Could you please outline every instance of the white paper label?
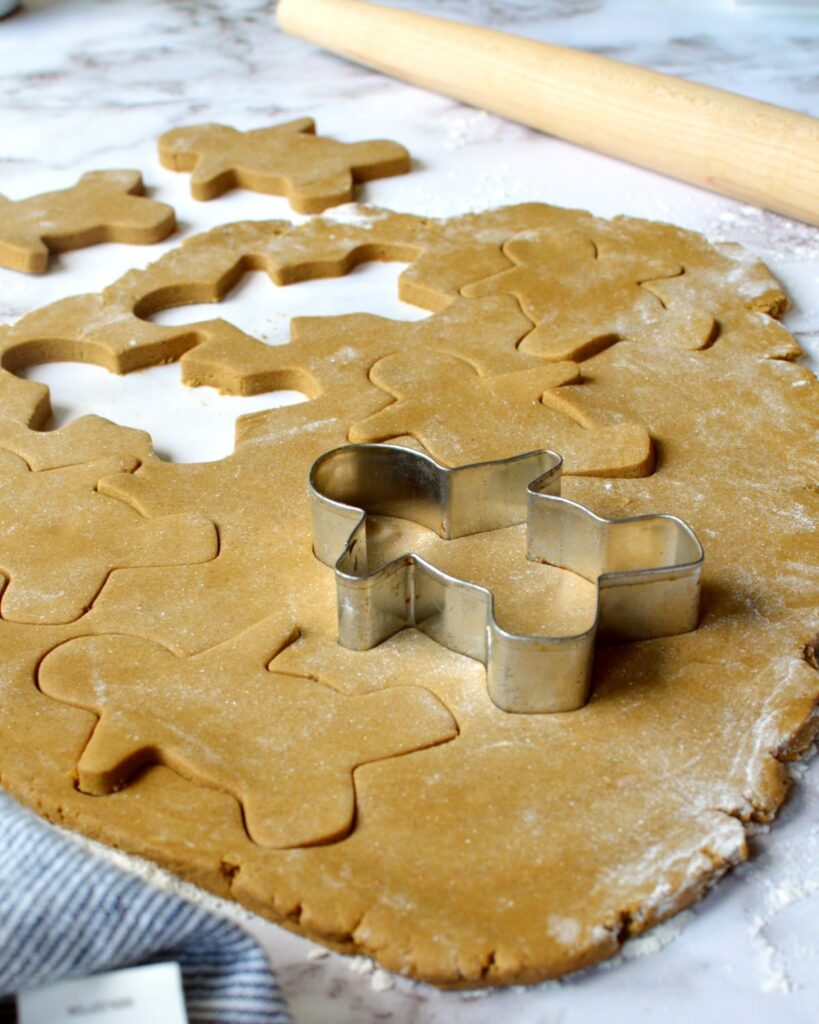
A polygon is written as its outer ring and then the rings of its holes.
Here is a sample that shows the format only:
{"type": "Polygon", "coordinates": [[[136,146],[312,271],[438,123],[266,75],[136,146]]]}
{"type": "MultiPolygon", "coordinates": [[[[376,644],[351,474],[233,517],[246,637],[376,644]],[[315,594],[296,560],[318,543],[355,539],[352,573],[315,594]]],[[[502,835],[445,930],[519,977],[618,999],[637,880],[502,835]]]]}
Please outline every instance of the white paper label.
{"type": "Polygon", "coordinates": [[[22,992],[17,994],[18,1024],[155,1024],[188,1024],[179,965],[174,962],[135,967],[62,982],[22,992]]]}

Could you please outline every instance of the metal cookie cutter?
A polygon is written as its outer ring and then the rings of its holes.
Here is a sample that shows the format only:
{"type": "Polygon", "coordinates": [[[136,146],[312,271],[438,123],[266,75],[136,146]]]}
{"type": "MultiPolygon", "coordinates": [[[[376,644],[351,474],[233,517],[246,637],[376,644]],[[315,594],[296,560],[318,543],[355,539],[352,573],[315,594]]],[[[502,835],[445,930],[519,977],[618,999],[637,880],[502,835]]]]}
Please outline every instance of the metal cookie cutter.
{"type": "Polygon", "coordinates": [[[309,473],[315,555],[336,572],[340,645],[355,650],[369,650],[404,628],[415,627],[443,645],[486,664],[488,691],[493,702],[506,712],[565,712],[585,705],[590,692],[595,639],[638,640],[683,633],[697,628],[703,548],[690,526],[671,515],[645,515],[619,520],[605,520],[581,505],[559,496],[562,458],[546,449],[506,459],[448,469],[417,451],[389,445],[363,444],[342,447],[324,454],[313,465],[309,473]],[[449,575],[410,552],[371,572],[367,552],[367,515],[382,515],[412,520],[449,539],[528,522],[527,558],[573,571],[597,585],[598,602],[594,621],[586,631],[572,636],[536,636],[511,633],[496,623],[490,590],[449,575]]]}

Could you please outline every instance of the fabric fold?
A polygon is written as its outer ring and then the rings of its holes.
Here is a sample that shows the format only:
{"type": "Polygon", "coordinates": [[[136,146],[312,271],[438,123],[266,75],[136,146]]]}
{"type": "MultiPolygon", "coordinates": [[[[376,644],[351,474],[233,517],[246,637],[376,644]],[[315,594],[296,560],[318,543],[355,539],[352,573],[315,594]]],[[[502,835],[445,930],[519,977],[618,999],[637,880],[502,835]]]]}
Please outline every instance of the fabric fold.
{"type": "Polygon", "coordinates": [[[293,1024],[266,956],[254,939],[235,925],[172,893],[163,891],[91,854],[0,792],[0,997],[55,981],[143,963],[171,960],[181,964],[189,1024],[293,1024]]]}

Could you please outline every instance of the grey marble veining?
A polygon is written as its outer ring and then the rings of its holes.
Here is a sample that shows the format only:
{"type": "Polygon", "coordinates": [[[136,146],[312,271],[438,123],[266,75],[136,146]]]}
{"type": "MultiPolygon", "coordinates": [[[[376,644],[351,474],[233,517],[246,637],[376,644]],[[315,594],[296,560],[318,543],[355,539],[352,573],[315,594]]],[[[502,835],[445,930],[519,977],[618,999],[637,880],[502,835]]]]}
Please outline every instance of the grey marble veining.
{"type": "MultiPolygon", "coordinates": [[[[584,150],[388,79],[279,34],[272,3],[250,0],[27,0],[23,11],[0,23],[0,191],[14,198],[71,184],[85,170],[107,167],[140,168],[154,197],[174,204],[181,224],[178,234],[160,245],[141,247],[106,245],[56,257],[49,275],[33,278],[0,269],[0,318],[8,320],[64,295],[98,289],[132,266],[144,266],[186,236],[234,218],[292,217],[284,200],[237,192],[211,203],[195,203],[187,194],[187,178],[160,168],[155,151],[156,136],[176,125],[213,119],[246,128],[311,113],[322,132],[341,138],[394,137],[408,145],[416,161],[412,175],[369,183],[360,192],[364,201],[436,216],[529,200],[674,221],[718,239],[737,239],[767,260],[792,297],[787,323],[807,348],[819,349],[819,231],[584,150]]],[[[300,1024],[421,1024],[558,1024],[655,1019],[672,1024],[717,1024],[729,1013],[747,1023],[815,1020],[819,993],[819,952],[815,927],[819,895],[819,768],[798,768],[794,795],[771,832],[754,838],[756,857],[690,913],[631,945],[618,963],[560,983],[475,996],[441,992],[378,972],[368,961],[321,955],[316,946],[187,888],[188,893],[238,917],[265,942],[300,1024]]],[[[576,46],[819,115],[819,18],[739,11],[727,0],[396,0],[395,5],[477,22],[563,45],[576,46]]],[[[358,288],[373,288],[367,311],[402,315],[378,293],[379,277],[364,268],[358,288]]],[[[246,292],[245,315],[270,318],[278,300],[262,291],[246,292]]],[[[148,865],[126,864],[164,885],[186,888],[148,865]]],[[[306,286],[296,297],[311,312],[320,296],[306,286]]]]}

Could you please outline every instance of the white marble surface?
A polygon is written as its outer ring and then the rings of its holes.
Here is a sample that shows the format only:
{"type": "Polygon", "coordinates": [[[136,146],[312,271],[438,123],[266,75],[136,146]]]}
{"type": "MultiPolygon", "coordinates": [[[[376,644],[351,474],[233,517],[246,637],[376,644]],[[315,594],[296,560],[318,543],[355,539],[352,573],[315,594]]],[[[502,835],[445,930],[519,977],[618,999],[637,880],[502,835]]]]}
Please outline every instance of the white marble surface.
{"type": "MultiPolygon", "coordinates": [[[[819,231],[610,160],[368,72],[277,34],[271,4],[250,0],[27,0],[23,10],[0,25],[0,191],[14,198],[72,183],[85,169],[139,167],[155,196],[176,206],[181,230],[165,243],[151,247],[103,246],[56,257],[49,275],[36,279],[0,269],[0,318],[7,321],[60,296],[97,289],[132,266],[144,266],[184,236],[231,219],[291,216],[283,200],[238,192],[208,205],[189,199],[186,178],[160,169],[154,141],[163,130],[191,121],[216,120],[245,128],[305,114],[317,116],[320,130],[340,138],[395,137],[409,146],[416,160],[413,175],[367,184],[362,199],[394,208],[442,216],[526,199],[669,220],[720,238],[736,239],[766,259],[792,296],[793,308],[785,321],[805,346],[819,354],[819,231]]],[[[772,831],[754,837],[754,859],[726,880],[695,910],[628,946],[625,960],[560,983],[481,996],[442,993],[371,971],[371,964],[332,955],[313,960],[311,944],[229,907],[263,940],[280,975],[297,1023],[486,1024],[504,1019],[530,1024],[647,1019],[708,1024],[734,1013],[746,1022],[815,1022],[819,1016],[819,767],[798,768],[792,797],[772,831]]],[[[714,0],[407,0],[405,5],[589,49],[819,115],[819,12],[788,16],[750,11],[714,0]]],[[[103,371],[55,366],[34,372],[53,386],[59,417],[92,411],[156,430],[159,449],[181,461],[221,457],[229,448],[233,420],[251,401],[182,390],[173,366],[113,382],[103,371]],[[179,444],[179,429],[161,432],[171,413],[199,438],[194,444],[179,444]]],[[[348,279],[277,290],[252,274],[218,311],[263,338],[285,340],[289,315],[364,310],[407,319],[423,315],[393,297],[398,265],[364,267],[348,279]]],[[[214,314],[210,308],[163,315],[188,320],[214,314]]],[[[135,866],[166,884],[178,885],[151,868],[135,866]]]]}

